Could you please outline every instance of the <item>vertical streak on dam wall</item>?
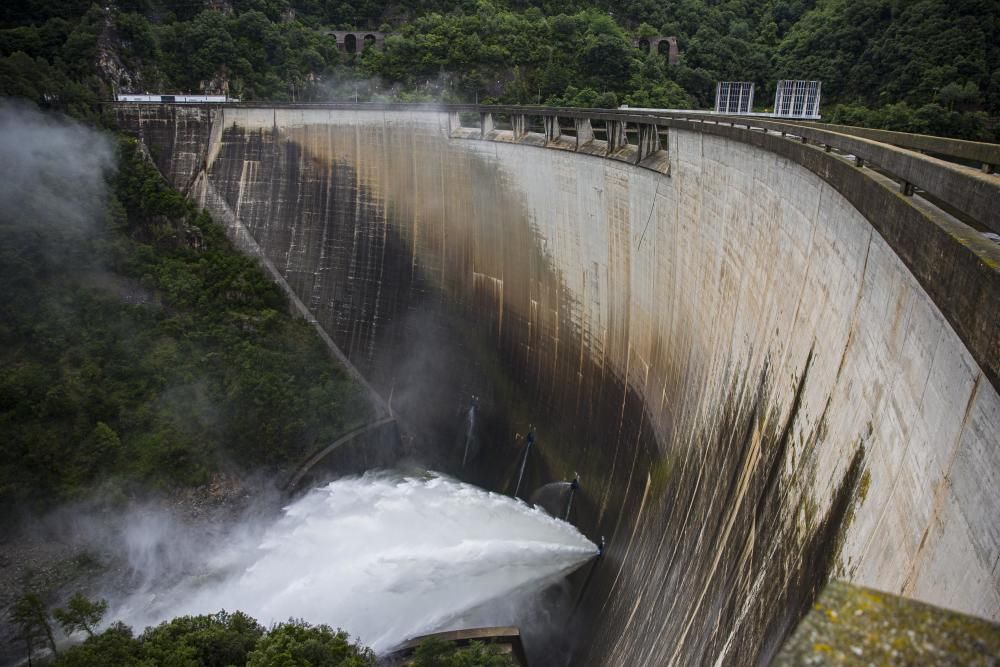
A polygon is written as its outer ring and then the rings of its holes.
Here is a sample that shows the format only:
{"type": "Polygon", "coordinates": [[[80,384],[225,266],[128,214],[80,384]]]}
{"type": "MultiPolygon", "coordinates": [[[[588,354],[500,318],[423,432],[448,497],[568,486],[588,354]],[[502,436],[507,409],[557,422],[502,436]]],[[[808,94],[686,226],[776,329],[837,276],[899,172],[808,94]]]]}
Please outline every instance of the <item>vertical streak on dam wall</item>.
{"type": "Polygon", "coordinates": [[[889,246],[848,202],[814,174],[778,156],[723,138],[682,131],[670,131],[671,178],[618,162],[534,147],[447,139],[447,116],[435,112],[289,109],[149,110],[119,107],[120,122],[143,137],[172,181],[193,191],[203,202],[209,184],[350,358],[385,394],[401,380],[394,371],[414,312],[450,313],[467,322],[469,335],[486,342],[551,427],[538,448],[549,471],[580,471],[593,515],[585,531],[609,537],[609,550],[584,598],[591,626],[581,653],[588,664],[748,664],[768,661],[829,570],[847,580],[1000,620],[1000,399],[961,341],[889,246]]]}

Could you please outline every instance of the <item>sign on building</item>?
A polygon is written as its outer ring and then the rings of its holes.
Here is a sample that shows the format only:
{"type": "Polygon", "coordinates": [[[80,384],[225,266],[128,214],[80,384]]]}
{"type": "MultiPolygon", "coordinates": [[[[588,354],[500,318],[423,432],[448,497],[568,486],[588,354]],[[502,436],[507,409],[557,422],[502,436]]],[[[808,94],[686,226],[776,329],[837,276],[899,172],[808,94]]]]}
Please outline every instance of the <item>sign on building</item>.
{"type": "Polygon", "coordinates": [[[804,118],[818,118],[821,89],[821,82],[817,81],[793,80],[778,80],[775,98],[774,115],[783,117],[804,118]]]}
{"type": "Polygon", "coordinates": [[[722,114],[746,114],[752,111],[754,88],[754,82],[732,82],[726,81],[717,83],[715,102],[715,112],[722,114]]]}

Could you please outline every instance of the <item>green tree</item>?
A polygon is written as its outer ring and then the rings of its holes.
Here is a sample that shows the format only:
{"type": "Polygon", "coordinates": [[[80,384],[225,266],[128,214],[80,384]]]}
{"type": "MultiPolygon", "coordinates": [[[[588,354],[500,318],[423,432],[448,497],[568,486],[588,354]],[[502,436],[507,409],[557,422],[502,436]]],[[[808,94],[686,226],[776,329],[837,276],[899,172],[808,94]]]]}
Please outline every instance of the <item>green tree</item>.
{"type": "Polygon", "coordinates": [[[15,639],[25,642],[28,659],[30,666],[33,652],[46,642],[53,654],[58,654],[47,609],[43,601],[37,594],[28,593],[21,596],[14,604],[10,612],[10,618],[15,630],[15,639]]]}
{"type": "Polygon", "coordinates": [[[228,613],[221,610],[218,614],[179,617],[146,630],[140,637],[142,659],[152,664],[191,665],[201,667],[222,667],[245,664],[249,654],[257,645],[264,633],[263,628],[251,617],[241,612],[228,613]]]}
{"type": "Polygon", "coordinates": [[[91,601],[80,593],[76,593],[68,600],[66,608],[58,608],[53,611],[53,616],[67,634],[82,631],[90,637],[94,636],[94,630],[104,616],[108,606],[106,600],[91,601]]]}
{"type": "MultiPolygon", "coordinates": [[[[103,632],[91,635],[82,643],[72,647],[57,657],[54,667],[150,667],[157,665],[176,667],[225,667],[239,665],[254,667],[374,667],[376,657],[370,649],[350,642],[347,634],[324,625],[312,626],[302,621],[292,621],[277,625],[266,631],[251,617],[241,612],[228,613],[223,611],[216,614],[179,617],[148,629],[136,638],[129,627],[119,622],[113,624],[103,632]]],[[[458,666],[483,664],[488,667],[501,667],[508,663],[490,662],[441,663],[458,666]]]]}
{"type": "Polygon", "coordinates": [[[334,630],[325,625],[312,626],[300,620],[291,620],[272,628],[249,655],[246,665],[250,667],[372,667],[375,663],[374,653],[369,649],[350,642],[348,634],[340,630],[334,630]]]}
{"type": "Polygon", "coordinates": [[[83,643],[70,647],[59,655],[52,667],[136,667],[141,664],[141,643],[133,637],[132,629],[120,622],[116,622],[102,632],[87,638],[83,643]]]}
{"type": "Polygon", "coordinates": [[[968,110],[978,105],[981,98],[979,88],[975,83],[970,81],[965,83],[964,85],[954,81],[949,83],[940,89],[937,94],[937,98],[949,111],[960,110],[968,110]]]}
{"type": "Polygon", "coordinates": [[[513,667],[517,664],[509,654],[503,652],[502,646],[475,641],[463,647],[433,637],[425,640],[419,644],[411,657],[411,667],[513,667]]]}

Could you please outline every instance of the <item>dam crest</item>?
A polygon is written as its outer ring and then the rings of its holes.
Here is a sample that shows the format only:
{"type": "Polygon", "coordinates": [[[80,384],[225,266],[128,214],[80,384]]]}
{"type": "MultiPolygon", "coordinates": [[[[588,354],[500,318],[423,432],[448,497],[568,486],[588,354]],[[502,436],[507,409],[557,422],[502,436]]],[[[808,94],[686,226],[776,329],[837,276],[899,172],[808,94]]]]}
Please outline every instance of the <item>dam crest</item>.
{"type": "MultiPolygon", "coordinates": [[[[239,105],[216,107],[117,104],[118,125],[141,138],[168,179],[225,224],[236,245],[259,257],[391,413],[420,434],[461,430],[470,396],[478,396],[477,422],[491,426],[471,475],[488,488],[512,487],[527,432],[538,432],[525,488],[574,477],[586,480],[575,502],[582,532],[608,538],[604,560],[584,592],[580,659],[585,665],[767,663],[831,576],[1000,622],[1000,248],[980,233],[1000,229],[1000,183],[995,175],[918,153],[920,138],[885,138],[815,125],[695,114],[644,114],[539,108],[239,105]]],[[[939,139],[936,154],[995,166],[995,154],[939,139]]],[[[435,450],[415,441],[410,454],[433,456],[435,450]]]]}

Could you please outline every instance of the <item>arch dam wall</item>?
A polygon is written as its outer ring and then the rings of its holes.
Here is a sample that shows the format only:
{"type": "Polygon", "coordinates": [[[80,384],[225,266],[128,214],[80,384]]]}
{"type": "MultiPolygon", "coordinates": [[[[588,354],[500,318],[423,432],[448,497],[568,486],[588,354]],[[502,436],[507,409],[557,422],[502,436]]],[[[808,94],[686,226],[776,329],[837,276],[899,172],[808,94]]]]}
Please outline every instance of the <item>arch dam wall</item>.
{"type": "MultiPolygon", "coordinates": [[[[871,222],[816,171],[745,141],[679,124],[663,134],[658,170],[600,157],[507,142],[462,140],[449,112],[419,109],[193,108],[117,106],[119,124],[142,137],[166,175],[225,222],[240,246],[266,259],[357,367],[401,413],[418,422],[425,416],[419,401],[440,400],[444,422],[478,391],[510,434],[538,430],[536,482],[566,479],[577,470],[583,481],[580,526],[590,537],[607,536],[608,550],[582,595],[586,612],[578,653],[585,665],[750,664],[769,662],[828,575],[996,620],[1000,609],[1000,403],[991,375],[909,268],[871,222]]],[[[479,471],[495,488],[504,488],[517,451],[513,438],[494,443],[479,471]]]]}

